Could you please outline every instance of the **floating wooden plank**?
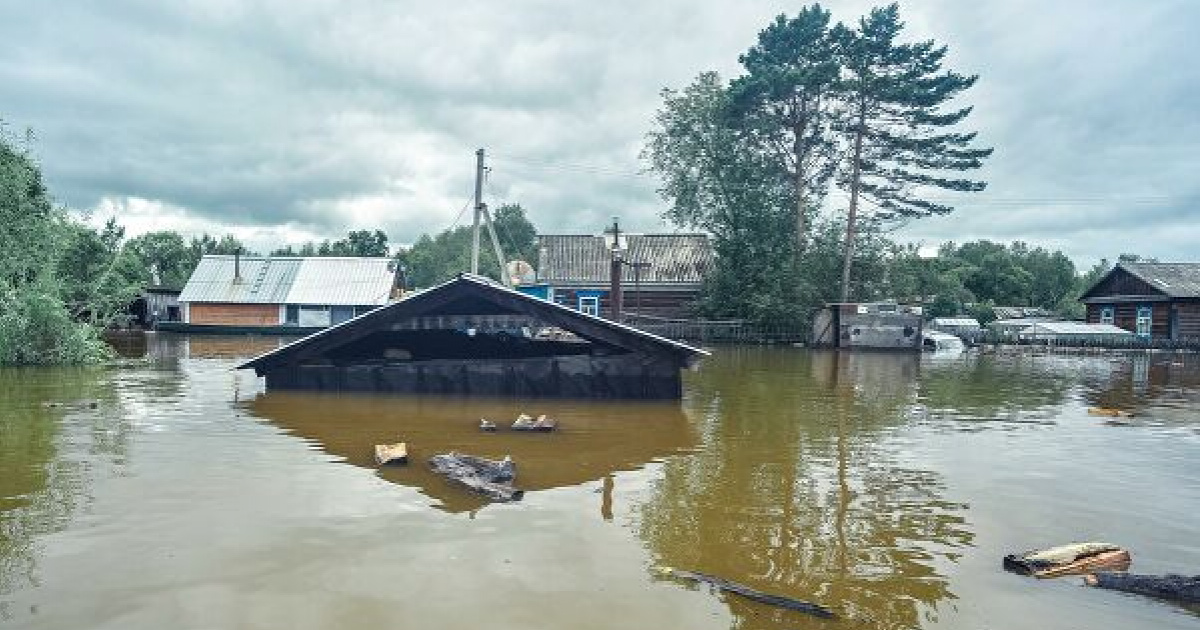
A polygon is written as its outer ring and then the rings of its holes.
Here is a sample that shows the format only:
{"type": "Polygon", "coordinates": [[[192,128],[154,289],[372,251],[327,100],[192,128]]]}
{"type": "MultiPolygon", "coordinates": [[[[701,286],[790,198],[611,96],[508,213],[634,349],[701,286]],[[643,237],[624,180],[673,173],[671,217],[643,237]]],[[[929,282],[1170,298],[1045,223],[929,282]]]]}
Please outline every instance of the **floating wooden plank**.
{"type": "Polygon", "coordinates": [[[378,465],[403,465],[408,463],[407,443],[397,443],[395,444],[381,444],[375,445],[375,458],[378,465]]]}
{"type": "Polygon", "coordinates": [[[1127,567],[1131,561],[1128,551],[1110,543],[1100,542],[1083,542],[1007,555],[1003,560],[1003,567],[1012,572],[1044,578],[1057,577],[1064,575],[1089,573],[1099,568],[1112,568],[1127,567]]]}
{"type": "Polygon", "coordinates": [[[670,567],[659,567],[658,572],[662,575],[709,584],[723,591],[731,592],[751,600],[804,613],[822,618],[831,619],[837,617],[832,611],[820,605],[805,601],[768,593],[710,575],[701,573],[675,569],[670,567]]]}
{"type": "Polygon", "coordinates": [[[1200,603],[1200,575],[1188,576],[1171,574],[1158,576],[1107,572],[1102,572],[1086,576],[1083,581],[1090,586],[1138,594],[1159,599],[1188,603],[1200,603]]]}

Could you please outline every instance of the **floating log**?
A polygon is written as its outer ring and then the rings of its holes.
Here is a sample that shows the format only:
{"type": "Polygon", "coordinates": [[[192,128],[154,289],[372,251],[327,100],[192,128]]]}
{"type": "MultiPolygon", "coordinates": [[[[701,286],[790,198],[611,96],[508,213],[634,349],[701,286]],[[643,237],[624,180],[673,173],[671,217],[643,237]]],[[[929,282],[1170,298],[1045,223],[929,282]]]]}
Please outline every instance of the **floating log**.
{"type": "Polygon", "coordinates": [[[1086,542],[1064,545],[1042,550],[1035,550],[1004,556],[1003,567],[1007,570],[1024,575],[1032,575],[1042,578],[1058,577],[1064,575],[1088,573],[1100,568],[1118,568],[1127,567],[1131,561],[1128,551],[1110,543],[1098,542],[1086,542]]]}
{"type": "Polygon", "coordinates": [[[1158,576],[1108,572],[1101,572],[1085,576],[1084,581],[1089,586],[1138,594],[1154,598],[1187,603],[1200,603],[1200,576],[1187,576],[1171,574],[1158,576]]]}
{"type": "Polygon", "coordinates": [[[709,584],[721,590],[737,594],[754,601],[801,612],[818,617],[830,619],[837,617],[832,611],[820,605],[800,600],[767,593],[711,575],[666,567],[659,567],[658,572],[662,575],[709,584]]]}
{"type": "Polygon", "coordinates": [[[495,501],[504,502],[520,500],[524,492],[513,487],[512,482],[516,476],[515,463],[508,457],[501,461],[496,461],[452,452],[447,454],[438,454],[429,459],[429,465],[433,471],[444,476],[451,482],[483,495],[495,501]]]}
{"type": "Polygon", "coordinates": [[[1097,416],[1116,417],[1132,417],[1133,413],[1129,411],[1112,408],[1094,407],[1088,410],[1089,415],[1097,416]]]}
{"type": "Polygon", "coordinates": [[[493,422],[486,419],[480,419],[479,430],[486,432],[495,432],[497,429],[497,425],[493,422]]]}
{"type": "Polygon", "coordinates": [[[403,465],[408,463],[407,443],[397,443],[395,444],[381,444],[375,445],[375,459],[378,465],[403,465]]]}

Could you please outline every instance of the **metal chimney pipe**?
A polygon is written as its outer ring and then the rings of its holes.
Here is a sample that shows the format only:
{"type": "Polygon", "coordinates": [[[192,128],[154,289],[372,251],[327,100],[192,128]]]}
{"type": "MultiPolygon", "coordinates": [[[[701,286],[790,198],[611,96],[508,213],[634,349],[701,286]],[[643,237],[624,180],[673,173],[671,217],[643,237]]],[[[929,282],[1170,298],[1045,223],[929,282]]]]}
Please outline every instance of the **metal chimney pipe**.
{"type": "Polygon", "coordinates": [[[234,283],[239,282],[242,280],[240,272],[240,259],[241,247],[235,249],[234,257],[235,255],[234,283]]]}

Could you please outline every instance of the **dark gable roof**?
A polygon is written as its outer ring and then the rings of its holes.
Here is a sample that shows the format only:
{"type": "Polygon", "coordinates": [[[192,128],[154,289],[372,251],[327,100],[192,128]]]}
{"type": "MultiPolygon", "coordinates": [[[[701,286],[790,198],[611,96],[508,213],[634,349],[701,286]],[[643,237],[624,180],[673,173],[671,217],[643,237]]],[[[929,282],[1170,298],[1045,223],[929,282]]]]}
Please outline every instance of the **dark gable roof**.
{"type": "MultiPolygon", "coordinates": [[[[623,255],[628,262],[648,262],[652,266],[640,272],[640,282],[659,283],[695,284],[702,283],[713,263],[714,255],[710,240],[704,234],[627,234],[628,251],[623,255]]],[[[610,278],[610,254],[602,236],[584,235],[539,235],[539,280],[550,283],[608,283],[610,278]]],[[[633,278],[633,271],[625,270],[626,278],[633,278]]]]}
{"type": "Polygon", "coordinates": [[[237,369],[254,368],[259,375],[274,367],[315,355],[351,342],[405,318],[435,315],[463,299],[480,300],[505,311],[529,315],[554,326],[570,331],[583,338],[638,352],[673,355],[685,366],[700,357],[708,355],[707,351],[628,326],[576,311],[567,307],[509,289],[482,277],[463,274],[456,278],[431,288],[410,295],[401,300],[374,310],[338,325],[330,327],[257,357],[241,365],[237,369]]]}
{"type": "Polygon", "coordinates": [[[1200,298],[1200,263],[1120,262],[1107,274],[1081,295],[1083,299],[1090,297],[1094,290],[1103,285],[1115,274],[1122,270],[1149,285],[1163,294],[1172,298],[1200,298]]]}
{"type": "Polygon", "coordinates": [[[1130,262],[1128,263],[1118,263],[1119,267],[1153,286],[1169,296],[1183,298],[1200,297],[1200,263],[1156,263],[1130,262]]]}

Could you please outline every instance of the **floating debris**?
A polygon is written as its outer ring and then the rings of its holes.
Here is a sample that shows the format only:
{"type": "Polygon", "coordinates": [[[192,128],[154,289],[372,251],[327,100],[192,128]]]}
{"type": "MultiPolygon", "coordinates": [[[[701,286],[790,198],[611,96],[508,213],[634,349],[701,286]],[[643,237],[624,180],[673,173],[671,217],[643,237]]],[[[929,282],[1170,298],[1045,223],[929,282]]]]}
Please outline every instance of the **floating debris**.
{"type": "Polygon", "coordinates": [[[1157,576],[1109,572],[1101,572],[1085,576],[1084,583],[1090,586],[1137,594],[1160,599],[1189,603],[1200,603],[1200,576],[1186,576],[1173,574],[1157,576]]]}
{"type": "Polygon", "coordinates": [[[1102,542],[1084,542],[1064,545],[1041,550],[1036,550],[1004,556],[1003,567],[1007,570],[1024,575],[1032,575],[1039,578],[1049,578],[1090,573],[1100,569],[1110,569],[1121,570],[1128,567],[1132,560],[1128,551],[1116,545],[1102,542]]]}
{"type": "Polygon", "coordinates": [[[513,424],[512,429],[518,431],[550,432],[556,429],[558,424],[556,420],[549,418],[545,415],[541,415],[535,420],[531,417],[525,414],[521,414],[513,424]]]}
{"type": "Polygon", "coordinates": [[[1132,417],[1134,414],[1130,411],[1112,408],[1094,407],[1088,410],[1089,415],[1097,416],[1116,417],[1132,417]]]}
{"type": "Polygon", "coordinates": [[[749,587],[707,574],[676,569],[669,567],[657,567],[657,572],[664,576],[679,578],[709,584],[721,590],[734,593],[754,601],[801,612],[822,618],[832,619],[837,616],[830,610],[820,605],[800,600],[767,593],[749,587]]]}
{"type": "Polygon", "coordinates": [[[375,445],[375,460],[378,465],[404,465],[408,463],[408,455],[406,442],[387,445],[383,444],[375,445]]]}
{"type": "Polygon", "coordinates": [[[495,501],[504,502],[520,500],[524,492],[512,486],[516,473],[515,464],[507,455],[501,462],[458,453],[452,452],[447,454],[438,454],[429,459],[429,465],[433,471],[444,476],[451,482],[483,495],[495,501]]]}
{"type": "Polygon", "coordinates": [[[486,432],[495,432],[497,429],[497,425],[493,422],[486,419],[480,419],[479,430],[486,432]]]}

